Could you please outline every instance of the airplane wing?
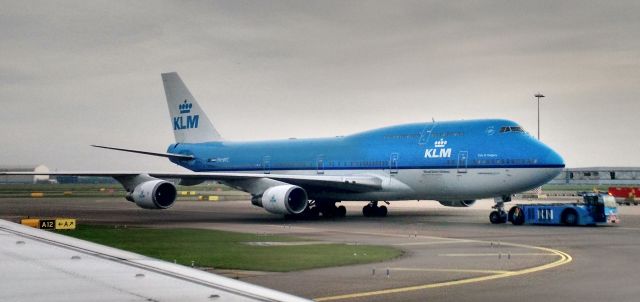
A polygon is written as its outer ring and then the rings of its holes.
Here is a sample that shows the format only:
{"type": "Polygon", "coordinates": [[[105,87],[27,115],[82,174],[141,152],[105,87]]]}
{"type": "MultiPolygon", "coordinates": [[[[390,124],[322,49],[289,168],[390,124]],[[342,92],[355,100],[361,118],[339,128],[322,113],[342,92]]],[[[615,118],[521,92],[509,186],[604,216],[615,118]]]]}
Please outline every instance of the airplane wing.
{"type": "Polygon", "coordinates": [[[267,288],[220,276],[196,269],[97,244],[47,231],[32,228],[0,219],[0,263],[2,267],[0,278],[0,301],[207,301],[278,301],[301,302],[309,300],[267,288]]]}
{"type": "Polygon", "coordinates": [[[177,178],[187,180],[217,180],[222,181],[245,180],[265,178],[276,180],[303,187],[320,187],[337,189],[358,192],[364,192],[378,190],[382,189],[382,179],[374,176],[359,175],[347,176],[308,175],[267,174],[254,173],[250,174],[242,173],[170,173],[166,174],[160,173],[149,173],[150,176],[160,178],[177,178]]]}
{"type": "MultiPolygon", "coordinates": [[[[84,176],[113,177],[126,187],[127,179],[133,178],[141,175],[146,176],[163,179],[179,179],[181,184],[186,185],[191,185],[200,183],[204,181],[211,180],[232,183],[235,181],[269,179],[275,180],[293,185],[299,186],[309,191],[316,190],[334,190],[350,192],[368,192],[382,189],[382,179],[376,176],[370,175],[337,176],[323,175],[299,175],[277,174],[225,172],[186,172],[182,173],[162,172],[95,172],[80,171],[76,172],[52,172],[48,173],[38,172],[0,172],[0,176],[19,175],[84,176]]],[[[130,149],[98,145],[90,145],[99,148],[162,157],[180,160],[191,160],[195,158],[191,155],[178,154],[170,153],[161,153],[130,149]]]]}
{"type": "Polygon", "coordinates": [[[0,176],[23,175],[77,176],[112,177],[118,180],[130,177],[135,177],[139,175],[146,175],[157,178],[166,179],[178,179],[195,183],[208,180],[221,181],[230,181],[260,179],[271,179],[299,186],[304,188],[311,187],[318,187],[356,192],[365,192],[374,191],[382,189],[382,179],[376,176],[370,175],[337,176],[325,175],[299,175],[277,174],[245,173],[205,172],[150,172],[95,172],[79,171],[77,172],[0,172],[0,176]]]}

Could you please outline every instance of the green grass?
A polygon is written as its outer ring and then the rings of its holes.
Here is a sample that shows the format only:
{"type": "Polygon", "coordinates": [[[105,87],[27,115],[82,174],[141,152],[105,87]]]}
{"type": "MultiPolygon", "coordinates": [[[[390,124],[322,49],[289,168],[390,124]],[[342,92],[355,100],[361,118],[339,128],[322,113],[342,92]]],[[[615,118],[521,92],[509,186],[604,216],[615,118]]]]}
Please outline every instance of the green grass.
{"type": "Polygon", "coordinates": [[[216,268],[282,272],[315,268],[359,264],[383,261],[402,255],[402,251],[391,247],[360,245],[334,244],[319,244],[288,246],[258,246],[245,244],[249,242],[288,242],[305,240],[287,236],[259,235],[211,230],[189,229],[167,229],[121,228],[81,225],[77,230],[64,232],[63,234],[172,262],[176,260],[179,264],[190,265],[193,260],[198,267],[212,267],[216,268]]]}

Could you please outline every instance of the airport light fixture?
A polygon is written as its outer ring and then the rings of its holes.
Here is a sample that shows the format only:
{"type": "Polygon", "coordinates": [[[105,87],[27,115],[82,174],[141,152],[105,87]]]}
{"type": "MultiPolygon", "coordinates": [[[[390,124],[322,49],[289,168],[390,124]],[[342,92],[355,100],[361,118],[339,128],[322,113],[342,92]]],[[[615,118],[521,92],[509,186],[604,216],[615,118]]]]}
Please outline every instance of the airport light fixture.
{"type": "Polygon", "coordinates": [[[537,93],[533,96],[537,98],[537,128],[538,126],[537,133],[537,137],[539,141],[540,139],[540,99],[545,97],[544,95],[540,93],[537,93]]]}

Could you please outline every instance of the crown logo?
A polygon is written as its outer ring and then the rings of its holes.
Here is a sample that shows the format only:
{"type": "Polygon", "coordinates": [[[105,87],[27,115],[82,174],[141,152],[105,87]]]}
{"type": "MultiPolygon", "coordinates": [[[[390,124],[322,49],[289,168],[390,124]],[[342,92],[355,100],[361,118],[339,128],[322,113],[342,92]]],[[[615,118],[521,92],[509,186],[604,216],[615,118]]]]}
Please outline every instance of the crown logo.
{"type": "Polygon", "coordinates": [[[448,142],[441,138],[440,140],[436,141],[435,140],[434,146],[438,148],[442,148],[446,146],[448,142]]]}
{"type": "Polygon", "coordinates": [[[187,103],[187,102],[186,98],[183,103],[178,106],[179,110],[180,110],[180,114],[189,113],[190,113],[191,109],[193,104],[191,103],[187,103]]]}

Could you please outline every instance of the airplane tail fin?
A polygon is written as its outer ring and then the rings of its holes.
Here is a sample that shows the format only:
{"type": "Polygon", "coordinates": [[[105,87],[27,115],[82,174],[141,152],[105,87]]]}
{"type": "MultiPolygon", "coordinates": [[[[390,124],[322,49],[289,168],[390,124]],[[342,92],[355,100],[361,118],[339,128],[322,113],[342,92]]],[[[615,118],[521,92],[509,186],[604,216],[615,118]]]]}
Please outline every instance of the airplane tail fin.
{"type": "Polygon", "coordinates": [[[196,143],[212,141],[221,141],[222,138],[209,119],[176,72],[162,73],[162,78],[175,138],[176,143],[196,143]]]}

